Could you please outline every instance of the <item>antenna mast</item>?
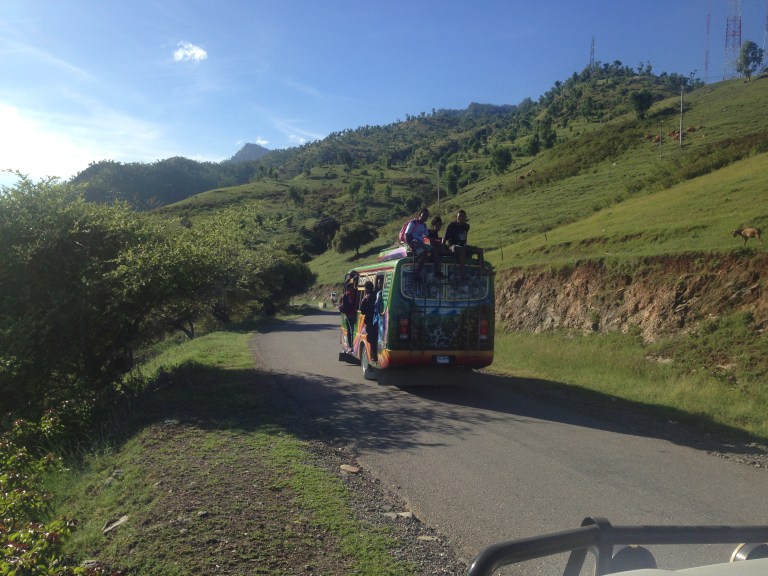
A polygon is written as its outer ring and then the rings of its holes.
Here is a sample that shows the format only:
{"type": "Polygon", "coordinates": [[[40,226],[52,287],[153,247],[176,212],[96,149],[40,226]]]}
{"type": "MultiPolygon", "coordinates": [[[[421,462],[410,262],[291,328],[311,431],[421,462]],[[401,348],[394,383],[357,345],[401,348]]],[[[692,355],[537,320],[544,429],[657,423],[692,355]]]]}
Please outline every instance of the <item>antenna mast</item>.
{"type": "Polygon", "coordinates": [[[706,28],[706,46],[704,68],[704,82],[707,83],[709,78],[710,46],[711,28],[711,6],[712,0],[708,0],[707,5],[706,28]]]}
{"type": "Polygon", "coordinates": [[[765,54],[766,44],[766,38],[768,35],[768,4],[767,2],[766,15],[766,20],[764,34],[763,47],[762,45],[764,58],[763,59],[763,66],[765,67],[768,63],[768,56],[767,58],[765,54]]]}
{"type": "Polygon", "coordinates": [[[729,79],[737,76],[736,66],[741,45],[742,20],[741,15],[741,0],[730,0],[730,13],[727,19],[725,46],[724,71],[724,79],[729,79]]]}

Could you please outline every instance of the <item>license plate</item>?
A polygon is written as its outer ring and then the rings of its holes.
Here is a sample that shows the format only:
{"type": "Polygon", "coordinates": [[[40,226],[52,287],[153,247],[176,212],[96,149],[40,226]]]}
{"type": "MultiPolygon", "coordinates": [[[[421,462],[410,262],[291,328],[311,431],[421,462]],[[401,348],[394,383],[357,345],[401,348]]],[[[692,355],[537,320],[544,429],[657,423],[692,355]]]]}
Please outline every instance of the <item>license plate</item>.
{"type": "Polygon", "coordinates": [[[435,357],[437,363],[440,364],[446,364],[450,363],[450,356],[441,355],[435,357]]]}

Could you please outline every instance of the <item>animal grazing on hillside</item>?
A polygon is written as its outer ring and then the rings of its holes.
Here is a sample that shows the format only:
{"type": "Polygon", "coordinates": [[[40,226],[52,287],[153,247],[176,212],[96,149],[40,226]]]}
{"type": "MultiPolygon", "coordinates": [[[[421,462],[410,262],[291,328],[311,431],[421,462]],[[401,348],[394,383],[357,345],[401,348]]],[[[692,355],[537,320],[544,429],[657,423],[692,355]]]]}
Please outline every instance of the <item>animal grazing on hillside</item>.
{"type": "Polygon", "coordinates": [[[761,230],[758,228],[751,228],[746,228],[734,230],[732,234],[734,237],[741,236],[744,240],[744,244],[746,245],[748,239],[753,238],[757,239],[762,244],[761,235],[761,230]]]}

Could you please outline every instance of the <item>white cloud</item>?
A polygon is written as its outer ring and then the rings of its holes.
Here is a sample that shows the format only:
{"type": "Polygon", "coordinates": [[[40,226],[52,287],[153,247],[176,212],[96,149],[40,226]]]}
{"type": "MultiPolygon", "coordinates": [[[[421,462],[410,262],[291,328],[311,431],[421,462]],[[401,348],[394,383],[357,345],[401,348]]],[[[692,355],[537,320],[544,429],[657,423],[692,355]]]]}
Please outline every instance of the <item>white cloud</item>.
{"type": "Polygon", "coordinates": [[[261,146],[266,147],[269,142],[269,141],[259,136],[254,143],[261,146]]]}
{"type": "Polygon", "coordinates": [[[185,61],[194,61],[196,62],[207,59],[207,53],[204,49],[200,47],[185,41],[183,41],[178,43],[178,48],[174,51],[173,56],[174,61],[180,62],[185,61]]]}

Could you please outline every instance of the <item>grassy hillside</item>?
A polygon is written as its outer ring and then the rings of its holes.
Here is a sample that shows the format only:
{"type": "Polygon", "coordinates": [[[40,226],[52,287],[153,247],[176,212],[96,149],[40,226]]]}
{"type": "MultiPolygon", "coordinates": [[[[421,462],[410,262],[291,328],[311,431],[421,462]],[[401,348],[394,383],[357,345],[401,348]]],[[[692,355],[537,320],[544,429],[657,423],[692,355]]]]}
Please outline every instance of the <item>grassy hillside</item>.
{"type": "Polygon", "coordinates": [[[470,242],[484,247],[496,268],[536,264],[562,265],[582,259],[622,260],[652,255],[740,249],[740,243],[729,234],[738,226],[768,226],[768,209],[764,207],[766,177],[762,168],[768,148],[768,79],[736,80],[709,85],[691,84],[677,76],[641,74],[613,65],[584,70],[556,86],[538,100],[503,107],[472,105],[464,111],[433,111],[386,126],[352,129],[299,148],[269,153],[242,173],[259,174],[246,184],[212,189],[159,209],[164,214],[196,221],[225,206],[256,204],[265,216],[283,223],[273,240],[309,261],[321,284],[336,284],[353,262],[354,252],[338,253],[331,247],[334,231],[346,223],[362,222],[378,231],[378,239],[360,248],[362,262],[371,262],[380,250],[392,244],[403,221],[425,204],[449,222],[459,207],[468,211],[471,225],[470,242]],[[651,89],[655,102],[641,120],[629,104],[631,93],[651,89]],[[683,85],[682,147],[673,133],[681,127],[681,81],[683,85]],[[508,152],[509,163],[499,168],[498,159],[508,152]]]}
{"type": "MultiPolygon", "coordinates": [[[[518,265],[543,264],[561,265],[585,258],[616,260],[652,255],[740,249],[742,241],[732,238],[730,232],[740,226],[768,227],[766,156],[768,137],[768,80],[757,80],[750,84],[734,81],[706,87],[685,96],[683,126],[696,130],[684,133],[682,147],[667,134],[679,127],[679,96],[655,103],[645,121],[638,121],[629,113],[572,137],[559,146],[520,163],[507,174],[488,177],[467,187],[460,195],[429,204],[432,211],[450,219],[459,206],[470,212],[471,242],[486,247],[489,259],[500,269],[518,265]],[[518,177],[534,169],[536,174],[521,181],[518,177]],[[660,132],[664,135],[660,144],[650,140],[660,132]]],[[[329,252],[312,261],[320,283],[334,283],[350,265],[349,256],[329,252]]],[[[383,227],[381,238],[363,249],[367,261],[394,239],[400,220],[383,227]]]]}

